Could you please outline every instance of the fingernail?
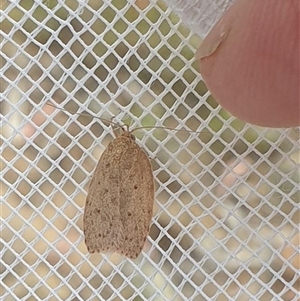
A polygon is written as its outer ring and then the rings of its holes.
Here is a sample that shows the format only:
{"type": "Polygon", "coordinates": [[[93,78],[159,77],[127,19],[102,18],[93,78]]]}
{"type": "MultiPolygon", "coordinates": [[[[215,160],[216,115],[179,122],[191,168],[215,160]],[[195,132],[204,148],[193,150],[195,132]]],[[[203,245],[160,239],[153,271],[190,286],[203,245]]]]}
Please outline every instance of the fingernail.
{"type": "Polygon", "coordinates": [[[195,56],[197,60],[199,60],[205,57],[207,57],[211,55],[218,49],[222,42],[226,37],[229,31],[222,31],[221,33],[213,32],[206,37],[198,49],[195,56]]]}

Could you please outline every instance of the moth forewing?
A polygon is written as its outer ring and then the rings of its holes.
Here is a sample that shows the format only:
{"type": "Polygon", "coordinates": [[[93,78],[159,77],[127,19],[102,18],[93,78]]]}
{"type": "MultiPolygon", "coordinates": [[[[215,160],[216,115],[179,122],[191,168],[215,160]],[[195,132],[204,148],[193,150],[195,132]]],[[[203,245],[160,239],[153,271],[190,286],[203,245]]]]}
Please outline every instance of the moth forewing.
{"type": "Polygon", "coordinates": [[[123,133],[111,142],[103,153],[100,159],[92,178],[88,193],[84,214],[84,228],[85,242],[90,253],[111,251],[116,252],[133,259],[139,255],[143,247],[148,234],[153,211],[154,197],[154,182],[152,169],[150,161],[147,155],[135,141],[134,136],[127,130],[123,130],[123,133]]]}

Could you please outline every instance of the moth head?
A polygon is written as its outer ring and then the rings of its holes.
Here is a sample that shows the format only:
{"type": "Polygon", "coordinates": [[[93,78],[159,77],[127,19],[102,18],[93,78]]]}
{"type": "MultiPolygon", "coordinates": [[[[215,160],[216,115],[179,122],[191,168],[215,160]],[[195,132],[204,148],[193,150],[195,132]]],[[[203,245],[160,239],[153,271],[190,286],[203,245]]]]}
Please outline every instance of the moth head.
{"type": "Polygon", "coordinates": [[[123,134],[124,134],[129,137],[134,141],[135,141],[136,137],[133,135],[131,131],[129,131],[129,127],[130,126],[126,125],[125,126],[121,128],[123,132],[123,134]]]}

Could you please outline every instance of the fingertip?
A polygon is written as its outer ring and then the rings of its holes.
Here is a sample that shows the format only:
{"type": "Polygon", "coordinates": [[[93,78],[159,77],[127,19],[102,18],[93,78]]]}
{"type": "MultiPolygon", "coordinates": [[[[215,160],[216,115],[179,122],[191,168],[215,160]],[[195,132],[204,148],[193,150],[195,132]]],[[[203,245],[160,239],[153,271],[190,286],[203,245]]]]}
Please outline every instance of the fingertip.
{"type": "Polygon", "coordinates": [[[199,66],[201,74],[212,94],[220,104],[233,115],[245,121],[258,125],[272,127],[290,127],[299,125],[299,50],[299,13],[294,6],[283,1],[272,6],[272,0],[267,0],[263,3],[259,0],[241,0],[234,3],[211,31],[203,42],[199,49],[196,57],[199,61],[199,66]],[[285,19],[288,14],[289,19],[285,19]]]}

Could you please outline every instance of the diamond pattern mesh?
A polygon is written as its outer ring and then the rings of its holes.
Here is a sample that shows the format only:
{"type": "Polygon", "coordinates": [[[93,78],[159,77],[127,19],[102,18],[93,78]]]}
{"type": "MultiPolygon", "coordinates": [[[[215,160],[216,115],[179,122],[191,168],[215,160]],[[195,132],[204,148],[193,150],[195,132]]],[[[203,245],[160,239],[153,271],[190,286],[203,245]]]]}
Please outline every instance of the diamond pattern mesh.
{"type": "MultiPolygon", "coordinates": [[[[181,24],[179,18],[163,3],[151,1],[54,1],[24,1],[1,1],[1,224],[1,272],[0,295],[2,300],[191,300],[195,301],[210,300],[299,300],[299,133],[298,129],[280,130],[255,127],[234,118],[217,105],[201,79],[194,56],[201,40],[181,24]],[[149,236],[142,253],[136,260],[128,260],[116,254],[88,254],[83,240],[82,223],[83,210],[88,187],[94,168],[101,154],[113,137],[111,126],[99,118],[112,119],[120,123],[124,122],[133,128],[144,126],[162,126],[186,131],[147,128],[136,131],[137,141],[151,157],[156,184],[155,207],[149,236]]],[[[203,35],[211,23],[210,19],[203,27],[203,35]]],[[[214,1],[220,9],[226,1],[214,1]]]]}

